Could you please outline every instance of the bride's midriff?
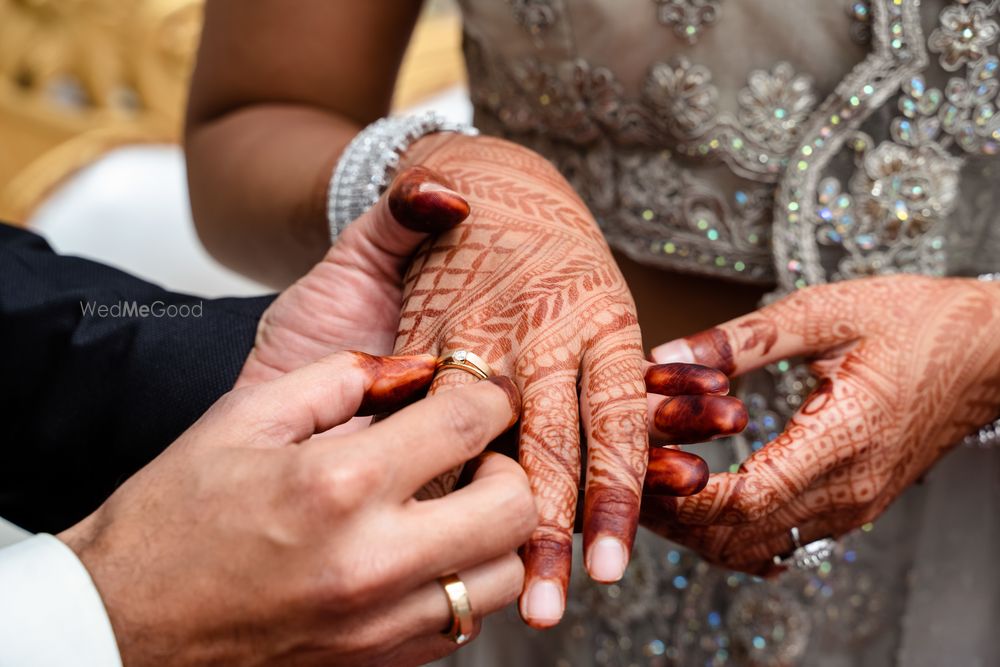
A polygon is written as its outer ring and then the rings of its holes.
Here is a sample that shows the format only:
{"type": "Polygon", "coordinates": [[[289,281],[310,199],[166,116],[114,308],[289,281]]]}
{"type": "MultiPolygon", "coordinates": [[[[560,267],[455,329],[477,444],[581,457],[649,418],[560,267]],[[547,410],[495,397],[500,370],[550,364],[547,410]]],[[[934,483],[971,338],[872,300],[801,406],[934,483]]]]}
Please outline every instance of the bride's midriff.
{"type": "Polygon", "coordinates": [[[631,289],[636,303],[645,349],[649,349],[663,342],[694,333],[751,311],[758,307],[760,299],[768,290],[764,286],[742,284],[714,278],[669,272],[640,264],[616,252],[615,257],[631,289]]]}

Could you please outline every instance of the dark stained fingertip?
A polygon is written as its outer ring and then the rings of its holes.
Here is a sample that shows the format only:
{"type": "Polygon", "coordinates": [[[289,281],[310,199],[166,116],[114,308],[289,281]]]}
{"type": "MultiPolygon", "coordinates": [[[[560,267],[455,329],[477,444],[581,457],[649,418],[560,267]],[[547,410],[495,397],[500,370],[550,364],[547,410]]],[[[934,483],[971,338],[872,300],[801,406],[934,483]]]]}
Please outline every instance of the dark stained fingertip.
{"type": "Polygon", "coordinates": [[[727,375],[732,375],[735,370],[735,359],[733,350],[726,332],[717,328],[713,328],[686,338],[685,340],[690,348],[694,358],[698,363],[718,369],[727,375]]]}
{"type": "Polygon", "coordinates": [[[372,379],[356,415],[365,416],[394,411],[421,397],[430,385],[436,369],[437,359],[432,355],[390,356],[383,357],[371,355],[361,352],[353,352],[361,366],[367,369],[372,379]]]}
{"type": "Polygon", "coordinates": [[[705,488],[709,478],[709,468],[707,462],[695,454],[673,449],[651,449],[643,493],[649,496],[660,496],[683,497],[693,495],[705,488]]]}
{"type": "MultiPolygon", "coordinates": [[[[603,583],[610,583],[622,576],[596,576],[593,558],[593,548],[598,541],[604,538],[615,538],[624,550],[624,561],[621,568],[623,573],[633,546],[637,527],[640,504],[640,499],[627,489],[594,481],[589,483],[584,501],[583,548],[585,565],[592,578],[603,583]]],[[[601,567],[600,570],[613,569],[601,567]]]]}
{"type": "Polygon", "coordinates": [[[727,394],[730,388],[729,379],[723,372],[717,369],[697,364],[683,363],[668,363],[650,366],[646,371],[645,376],[646,388],[648,392],[670,396],[689,394],[699,394],[722,395],[727,394]]]}
{"type": "Polygon", "coordinates": [[[441,175],[425,167],[417,166],[408,169],[397,177],[390,190],[388,197],[388,207],[394,219],[407,228],[420,233],[439,233],[451,229],[467,218],[470,212],[470,206],[464,198],[447,185],[447,180],[441,175]]]}
{"type": "Polygon", "coordinates": [[[516,423],[519,417],[521,409],[521,395],[515,383],[509,377],[503,376],[492,376],[486,380],[502,389],[506,394],[510,404],[513,417],[508,427],[516,423]]]}
{"type": "Polygon", "coordinates": [[[571,535],[551,526],[539,528],[529,541],[519,551],[525,567],[525,588],[520,597],[518,608],[522,620],[528,625],[536,629],[550,628],[560,622],[565,610],[565,599],[568,588],[572,558],[573,539],[571,535]]]}
{"type": "Polygon", "coordinates": [[[657,408],[653,417],[653,436],[659,440],[675,444],[684,444],[705,442],[718,437],[738,433],[747,425],[748,417],[745,405],[738,398],[726,396],[697,396],[677,396],[665,399],[657,408]]]}

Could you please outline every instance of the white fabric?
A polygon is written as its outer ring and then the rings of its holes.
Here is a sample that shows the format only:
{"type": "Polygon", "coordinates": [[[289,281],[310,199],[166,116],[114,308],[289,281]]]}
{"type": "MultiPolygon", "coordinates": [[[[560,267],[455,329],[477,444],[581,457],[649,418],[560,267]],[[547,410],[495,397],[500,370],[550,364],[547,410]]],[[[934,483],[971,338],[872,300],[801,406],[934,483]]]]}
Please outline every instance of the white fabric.
{"type": "Polygon", "coordinates": [[[42,534],[0,550],[0,667],[121,667],[121,662],[114,634],[100,596],[87,571],[71,549],[52,535],[42,534]]]}
{"type": "Polygon", "coordinates": [[[0,549],[31,537],[31,534],[24,530],[0,517],[0,549]]]}
{"type": "Polygon", "coordinates": [[[271,290],[224,267],[212,258],[202,246],[193,225],[188,198],[184,157],[178,146],[134,146],[117,149],[81,171],[53,193],[31,218],[29,227],[46,237],[56,252],[81,256],[113,266],[172,290],[207,297],[260,295],[271,290]]]}

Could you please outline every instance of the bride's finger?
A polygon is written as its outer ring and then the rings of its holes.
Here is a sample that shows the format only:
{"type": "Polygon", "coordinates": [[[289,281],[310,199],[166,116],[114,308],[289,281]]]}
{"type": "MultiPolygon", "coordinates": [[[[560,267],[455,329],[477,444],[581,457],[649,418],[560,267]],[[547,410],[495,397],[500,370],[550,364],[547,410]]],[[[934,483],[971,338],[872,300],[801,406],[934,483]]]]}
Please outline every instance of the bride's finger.
{"type": "Polygon", "coordinates": [[[685,395],[726,395],[729,390],[729,378],[720,370],[703,365],[688,363],[651,364],[645,371],[645,380],[647,392],[666,396],[685,395]]]}
{"type": "Polygon", "coordinates": [[[799,545],[807,545],[814,541],[826,538],[838,538],[851,530],[855,519],[853,513],[845,514],[836,511],[812,512],[795,511],[789,506],[788,511],[776,513],[770,517],[754,524],[733,529],[728,548],[721,558],[722,563],[731,568],[755,573],[766,569],[765,565],[774,564],[774,557],[782,559],[789,557],[799,545]],[[791,528],[796,528],[798,532],[798,546],[794,540],[791,528]]]}
{"type": "Polygon", "coordinates": [[[739,433],[746,426],[748,418],[746,409],[741,400],[734,397],[707,395],[679,395],[660,399],[656,406],[651,406],[648,416],[650,436],[660,442],[672,444],[688,444],[702,442],[739,433]]]}
{"type": "Polygon", "coordinates": [[[694,335],[668,342],[653,349],[650,356],[658,363],[675,362],[692,362],[716,368],[729,375],[737,375],[792,356],[810,356],[855,341],[861,334],[856,323],[863,321],[857,311],[866,301],[857,295],[859,281],[847,281],[840,283],[801,289],[786,297],[754,312],[694,335]]]}
{"type": "Polygon", "coordinates": [[[651,447],[643,491],[643,495],[687,496],[697,493],[703,489],[709,478],[709,468],[707,462],[697,455],[676,449],[656,447],[651,447]]]}
{"type": "Polygon", "coordinates": [[[525,622],[533,627],[543,628],[553,626],[562,618],[568,588],[572,558],[573,531],[580,475],[580,442],[575,360],[567,360],[571,362],[558,367],[537,367],[524,386],[519,459],[528,476],[538,509],[539,525],[522,551],[526,570],[525,588],[520,600],[520,613],[525,622]]]}
{"type": "Polygon", "coordinates": [[[590,576],[599,582],[613,582],[621,578],[628,563],[637,527],[641,492],[648,459],[648,438],[644,369],[638,326],[624,326],[628,316],[624,312],[620,322],[607,313],[605,322],[596,322],[599,332],[584,357],[581,389],[586,407],[583,412],[583,421],[588,443],[583,531],[584,561],[590,576]]]}

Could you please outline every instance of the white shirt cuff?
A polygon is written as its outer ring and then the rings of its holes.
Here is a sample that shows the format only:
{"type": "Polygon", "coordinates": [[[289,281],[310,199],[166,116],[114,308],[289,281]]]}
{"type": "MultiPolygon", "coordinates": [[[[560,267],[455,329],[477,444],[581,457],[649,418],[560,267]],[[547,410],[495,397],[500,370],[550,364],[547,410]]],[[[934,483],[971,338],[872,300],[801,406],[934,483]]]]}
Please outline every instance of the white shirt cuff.
{"type": "Polygon", "coordinates": [[[0,550],[0,665],[15,665],[19,667],[121,667],[121,661],[112,627],[100,596],[86,569],[70,548],[52,535],[42,534],[0,550]]]}

